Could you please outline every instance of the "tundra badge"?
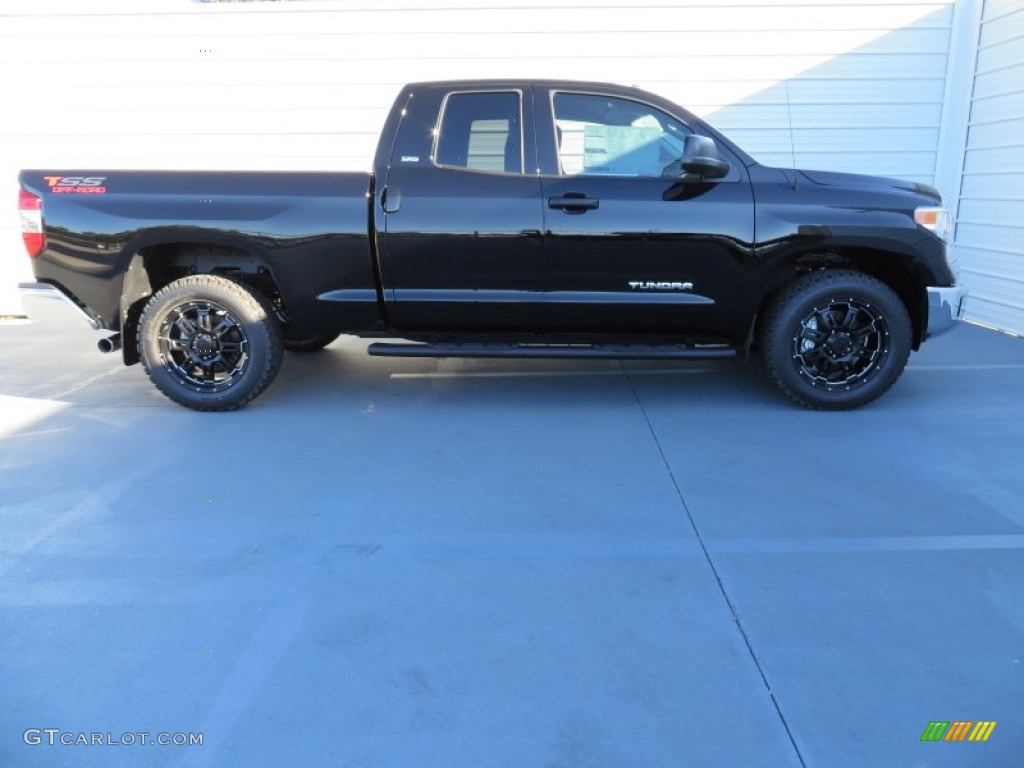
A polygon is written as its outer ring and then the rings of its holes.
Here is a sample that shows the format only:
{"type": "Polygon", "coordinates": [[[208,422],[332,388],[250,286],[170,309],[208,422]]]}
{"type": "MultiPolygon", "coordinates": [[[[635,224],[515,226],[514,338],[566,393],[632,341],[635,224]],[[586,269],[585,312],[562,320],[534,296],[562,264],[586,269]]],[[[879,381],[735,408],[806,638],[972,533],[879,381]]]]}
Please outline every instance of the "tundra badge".
{"type": "Polygon", "coordinates": [[[694,287],[692,282],[630,281],[628,283],[632,290],[647,291],[691,291],[694,287]]]}

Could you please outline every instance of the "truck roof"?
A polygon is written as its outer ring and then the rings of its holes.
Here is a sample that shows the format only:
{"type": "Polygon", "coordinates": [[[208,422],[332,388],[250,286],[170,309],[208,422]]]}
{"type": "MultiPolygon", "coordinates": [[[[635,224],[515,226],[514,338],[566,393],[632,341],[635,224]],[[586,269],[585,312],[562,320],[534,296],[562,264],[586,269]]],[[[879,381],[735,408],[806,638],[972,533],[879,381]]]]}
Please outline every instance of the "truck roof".
{"type": "Polygon", "coordinates": [[[489,79],[461,79],[415,82],[408,84],[408,88],[451,88],[474,87],[526,87],[533,86],[576,89],[581,88],[598,88],[605,90],[641,91],[637,86],[628,86],[607,82],[551,79],[535,79],[491,78],[489,79]]]}

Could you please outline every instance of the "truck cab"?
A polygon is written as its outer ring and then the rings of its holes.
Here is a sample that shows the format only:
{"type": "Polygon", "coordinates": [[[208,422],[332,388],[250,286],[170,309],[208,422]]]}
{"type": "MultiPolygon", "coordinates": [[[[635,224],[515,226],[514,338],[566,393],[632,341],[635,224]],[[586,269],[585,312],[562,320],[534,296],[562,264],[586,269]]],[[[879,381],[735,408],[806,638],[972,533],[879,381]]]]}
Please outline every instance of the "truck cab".
{"type": "Polygon", "coordinates": [[[382,146],[375,167],[381,203],[374,227],[395,326],[418,330],[460,329],[471,319],[483,329],[545,333],[694,335],[721,340],[741,339],[746,332],[740,319],[754,246],[754,203],[747,166],[754,161],[721,137],[714,139],[697,118],[636,89],[591,84],[480,82],[410,85],[400,97],[393,148],[382,146]],[[686,147],[707,136],[715,165],[682,164],[686,147]]]}

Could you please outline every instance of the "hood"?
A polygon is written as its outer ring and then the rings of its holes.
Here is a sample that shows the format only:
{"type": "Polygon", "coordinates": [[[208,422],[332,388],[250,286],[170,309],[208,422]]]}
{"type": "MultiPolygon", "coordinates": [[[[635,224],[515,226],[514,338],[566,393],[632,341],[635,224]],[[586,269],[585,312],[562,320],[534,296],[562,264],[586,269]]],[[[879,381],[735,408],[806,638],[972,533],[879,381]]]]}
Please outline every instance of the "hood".
{"type": "Polygon", "coordinates": [[[929,185],[901,179],[848,173],[808,170],[799,170],[799,174],[812,183],[824,186],[848,188],[868,188],[878,190],[900,190],[914,193],[932,198],[938,205],[941,201],[941,197],[937,189],[929,185]]]}

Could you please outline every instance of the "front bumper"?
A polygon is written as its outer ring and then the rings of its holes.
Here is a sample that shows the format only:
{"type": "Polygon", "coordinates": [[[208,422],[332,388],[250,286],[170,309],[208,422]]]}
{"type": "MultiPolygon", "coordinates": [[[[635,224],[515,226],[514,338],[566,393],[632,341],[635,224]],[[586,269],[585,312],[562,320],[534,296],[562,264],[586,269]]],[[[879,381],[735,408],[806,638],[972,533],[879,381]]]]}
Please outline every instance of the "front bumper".
{"type": "Polygon", "coordinates": [[[103,327],[99,319],[92,316],[56,287],[50,284],[34,282],[32,283],[20,283],[18,287],[22,296],[22,301],[26,314],[32,322],[50,326],[80,325],[84,323],[96,331],[103,327]]]}
{"type": "Polygon", "coordinates": [[[927,338],[939,335],[951,329],[963,318],[968,294],[967,290],[961,285],[946,287],[927,287],[928,305],[928,321],[925,336],[927,338]]]}

